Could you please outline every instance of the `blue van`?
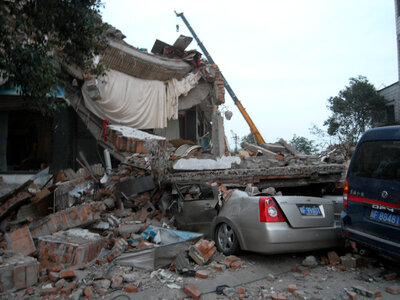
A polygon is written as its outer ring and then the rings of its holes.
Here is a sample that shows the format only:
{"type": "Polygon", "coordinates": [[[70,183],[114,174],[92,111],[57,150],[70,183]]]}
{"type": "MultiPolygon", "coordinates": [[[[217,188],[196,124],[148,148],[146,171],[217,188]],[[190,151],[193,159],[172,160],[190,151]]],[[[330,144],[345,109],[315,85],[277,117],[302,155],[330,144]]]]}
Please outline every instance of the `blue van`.
{"type": "Polygon", "coordinates": [[[342,228],[344,237],[358,244],[358,248],[369,248],[377,251],[381,254],[400,259],[400,126],[390,126],[368,130],[361,138],[357,145],[349,166],[346,178],[343,197],[342,228]]]}

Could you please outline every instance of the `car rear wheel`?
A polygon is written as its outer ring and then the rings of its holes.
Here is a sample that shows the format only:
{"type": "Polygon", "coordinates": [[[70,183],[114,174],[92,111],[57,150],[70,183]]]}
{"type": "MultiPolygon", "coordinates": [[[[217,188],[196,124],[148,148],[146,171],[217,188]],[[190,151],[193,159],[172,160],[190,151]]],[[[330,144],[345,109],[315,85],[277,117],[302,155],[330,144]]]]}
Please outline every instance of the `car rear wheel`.
{"type": "Polygon", "coordinates": [[[237,236],[232,227],[226,223],[222,223],[217,227],[216,232],[216,241],[217,249],[221,252],[226,255],[231,255],[237,253],[240,249],[238,241],[237,236]]]}

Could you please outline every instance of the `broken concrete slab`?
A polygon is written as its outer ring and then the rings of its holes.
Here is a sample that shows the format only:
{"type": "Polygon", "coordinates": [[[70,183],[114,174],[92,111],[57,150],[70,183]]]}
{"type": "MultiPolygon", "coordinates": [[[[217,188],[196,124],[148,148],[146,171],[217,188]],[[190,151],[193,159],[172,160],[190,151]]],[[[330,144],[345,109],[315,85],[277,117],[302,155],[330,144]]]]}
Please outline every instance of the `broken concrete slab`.
{"type": "Polygon", "coordinates": [[[261,148],[262,147],[266,149],[275,153],[280,154],[289,153],[286,148],[282,145],[278,143],[273,143],[275,144],[269,143],[264,143],[266,144],[261,144],[261,148]]]}
{"type": "Polygon", "coordinates": [[[277,153],[273,152],[262,147],[245,142],[243,144],[244,148],[254,152],[257,151],[261,151],[261,152],[264,156],[268,158],[275,159],[277,155],[277,153]]]}
{"type": "Polygon", "coordinates": [[[208,170],[229,169],[232,167],[232,164],[239,164],[241,160],[240,157],[230,156],[223,156],[215,159],[207,158],[196,158],[180,159],[175,162],[173,166],[173,170],[208,170]]]}
{"type": "Polygon", "coordinates": [[[292,146],[285,141],[285,140],[281,138],[279,141],[279,143],[285,147],[292,155],[301,155],[302,153],[298,151],[292,146]]]}
{"type": "Polygon", "coordinates": [[[237,169],[198,171],[172,172],[166,175],[166,181],[173,182],[180,184],[186,184],[196,182],[211,182],[236,184],[244,187],[249,183],[254,183],[260,189],[271,187],[279,188],[280,187],[291,187],[306,186],[311,184],[324,183],[334,183],[339,182],[343,171],[343,166],[336,164],[323,164],[312,166],[295,166],[267,168],[249,169],[237,169]]]}

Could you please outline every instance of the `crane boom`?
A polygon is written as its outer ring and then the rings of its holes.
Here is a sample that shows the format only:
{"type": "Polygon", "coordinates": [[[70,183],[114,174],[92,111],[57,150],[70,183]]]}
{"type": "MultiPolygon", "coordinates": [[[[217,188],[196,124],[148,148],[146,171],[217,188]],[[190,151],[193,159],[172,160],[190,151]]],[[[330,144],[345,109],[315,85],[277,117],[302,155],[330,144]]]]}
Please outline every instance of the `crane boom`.
{"type": "MultiPolygon", "coordinates": [[[[261,144],[266,143],[252,120],[239,100],[227,81],[221,71],[221,76],[223,80],[226,89],[241,113],[248,124],[250,128],[251,133],[256,137],[257,142],[261,144]]],[[[207,50],[196,34],[191,26],[185,17],[183,13],[177,13],[175,10],[176,17],[181,17],[183,21],[197,42],[200,48],[208,60],[212,64],[216,64],[212,58],[207,50]]]]}

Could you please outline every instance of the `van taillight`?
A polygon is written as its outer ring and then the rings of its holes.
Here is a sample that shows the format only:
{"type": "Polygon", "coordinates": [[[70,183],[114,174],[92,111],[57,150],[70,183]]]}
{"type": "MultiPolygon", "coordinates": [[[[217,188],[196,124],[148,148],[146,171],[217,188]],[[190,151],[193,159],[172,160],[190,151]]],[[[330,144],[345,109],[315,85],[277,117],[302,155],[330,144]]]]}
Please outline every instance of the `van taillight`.
{"type": "Polygon", "coordinates": [[[348,208],[348,194],[349,190],[348,181],[346,180],[344,184],[343,199],[343,207],[346,212],[348,208]]]}
{"type": "Polygon", "coordinates": [[[285,222],[285,220],[282,213],[280,209],[273,198],[271,197],[260,197],[259,200],[259,206],[260,222],[285,222]]]}

